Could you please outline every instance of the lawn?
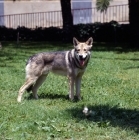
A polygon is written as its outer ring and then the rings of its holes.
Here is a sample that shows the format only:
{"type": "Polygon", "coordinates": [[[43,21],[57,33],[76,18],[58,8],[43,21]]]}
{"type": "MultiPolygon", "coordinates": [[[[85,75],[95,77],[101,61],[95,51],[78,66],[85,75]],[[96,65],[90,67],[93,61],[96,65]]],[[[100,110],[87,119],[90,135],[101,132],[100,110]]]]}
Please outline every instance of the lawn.
{"type": "Polygon", "coordinates": [[[139,64],[139,51],[126,51],[122,47],[127,45],[119,45],[115,46],[110,44],[104,44],[106,43],[98,44],[94,43],[94,47],[92,50],[92,56],[84,76],[81,89],[83,99],[78,102],[72,102],[67,99],[67,94],[68,90],[66,77],[62,77],[57,75],[51,74],[48,76],[46,81],[41,87],[39,91],[39,100],[34,100],[29,93],[24,93],[23,99],[21,103],[17,103],[16,99],[19,89],[24,82],[25,78],[25,64],[29,56],[35,53],[45,51],[55,51],[71,49],[73,44],[50,43],[46,42],[22,42],[17,46],[15,42],[2,42],[3,48],[0,52],[0,140],[74,140],[139,140],[139,64]],[[93,112],[90,116],[86,117],[82,112],[85,105],[93,112]]]}

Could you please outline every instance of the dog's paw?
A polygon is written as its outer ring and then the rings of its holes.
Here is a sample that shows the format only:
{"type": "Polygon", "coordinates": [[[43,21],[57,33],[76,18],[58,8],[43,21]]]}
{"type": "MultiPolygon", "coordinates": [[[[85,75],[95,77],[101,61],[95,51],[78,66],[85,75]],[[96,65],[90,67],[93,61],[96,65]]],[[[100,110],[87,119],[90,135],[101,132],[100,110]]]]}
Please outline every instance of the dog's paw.
{"type": "Polygon", "coordinates": [[[18,104],[19,103],[21,102],[21,98],[19,96],[17,99],[18,104]]]}
{"type": "Polygon", "coordinates": [[[74,96],[74,99],[77,101],[81,101],[83,98],[82,97],[74,96]]]}
{"type": "Polygon", "coordinates": [[[74,96],[72,97],[71,95],[67,95],[67,99],[70,99],[68,100],[73,101],[74,100],[74,96]]]}

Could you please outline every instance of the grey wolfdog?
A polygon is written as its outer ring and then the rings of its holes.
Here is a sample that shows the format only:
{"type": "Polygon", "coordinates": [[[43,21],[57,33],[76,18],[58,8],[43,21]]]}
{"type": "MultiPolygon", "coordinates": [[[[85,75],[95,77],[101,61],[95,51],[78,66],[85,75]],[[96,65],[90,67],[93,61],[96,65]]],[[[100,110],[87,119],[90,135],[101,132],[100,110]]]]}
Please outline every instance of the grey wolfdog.
{"type": "Polygon", "coordinates": [[[30,57],[26,65],[26,80],[22,87],[20,88],[17,100],[18,102],[22,102],[21,101],[22,96],[26,89],[27,91],[32,89],[33,95],[37,100],[38,98],[37,91],[38,89],[42,84],[45,80],[49,72],[50,71],[57,74],[63,75],[68,77],[69,83],[69,97],[72,101],[74,98],[74,84],[75,82],[76,91],[76,95],[79,100],[81,99],[80,92],[80,88],[82,76],[84,73],[87,66],[88,62],[90,58],[90,49],[92,48],[93,38],[91,37],[85,42],[79,42],[74,36],[73,40],[73,44],[74,48],[73,49],[68,51],[50,52],[44,52],[36,54],[30,57]]]}

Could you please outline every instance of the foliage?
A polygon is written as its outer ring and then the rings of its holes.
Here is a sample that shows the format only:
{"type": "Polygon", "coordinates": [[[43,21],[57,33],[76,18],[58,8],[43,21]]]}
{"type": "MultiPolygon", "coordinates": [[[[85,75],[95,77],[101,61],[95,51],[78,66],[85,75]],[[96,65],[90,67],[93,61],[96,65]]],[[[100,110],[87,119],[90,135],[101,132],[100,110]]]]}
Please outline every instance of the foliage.
{"type": "Polygon", "coordinates": [[[101,11],[102,12],[106,12],[108,7],[109,7],[110,3],[112,0],[97,0],[96,3],[97,10],[101,11]]]}
{"type": "Polygon", "coordinates": [[[128,140],[139,140],[139,116],[139,75],[139,52],[135,52],[125,49],[127,45],[120,45],[116,47],[111,44],[102,43],[98,44],[94,43],[91,60],[83,77],[82,87],[81,88],[83,100],[78,102],[72,102],[67,99],[67,79],[56,75],[50,74],[42,86],[39,91],[39,100],[34,100],[30,94],[26,93],[24,94],[23,101],[19,104],[16,100],[19,88],[23,84],[25,75],[24,71],[25,63],[29,56],[35,53],[43,51],[53,51],[69,49],[73,47],[71,44],[64,44],[52,42],[51,43],[45,42],[28,42],[22,41],[17,47],[15,42],[2,42],[3,48],[0,52],[0,97],[0,139],[3,140],[36,140],[40,139],[41,140],[45,139],[52,140],[78,139],[83,140],[115,140],[119,139],[128,140]],[[81,112],[86,105],[93,112],[91,116],[87,117],[81,112]]]}
{"type": "MultiPolygon", "coordinates": [[[[95,41],[102,42],[102,41],[107,42],[115,42],[115,40],[119,42],[128,42],[129,40],[129,24],[119,24],[115,21],[112,21],[108,23],[102,23],[86,24],[82,24],[74,25],[73,28],[73,36],[74,36],[82,40],[86,40],[87,38],[91,36],[93,37],[95,41]]],[[[65,37],[65,32],[60,28],[52,27],[46,28],[36,27],[36,29],[31,29],[23,27],[20,27],[16,29],[9,29],[5,27],[0,27],[0,32],[1,32],[0,36],[0,40],[3,41],[7,41],[11,40],[16,41],[17,39],[17,35],[19,32],[19,41],[63,41],[64,35],[65,37]]],[[[71,41],[70,37],[68,41],[71,42],[72,40],[71,41]]]]}
{"type": "Polygon", "coordinates": [[[128,24],[124,24],[122,25],[121,23],[121,25],[114,21],[112,21],[108,23],[103,23],[102,25],[102,23],[86,24],[87,25],[83,24],[75,25],[74,28],[74,36],[75,36],[81,39],[85,40],[90,36],[92,36],[93,37],[95,41],[100,42],[115,42],[115,40],[118,42],[128,42],[129,36],[129,26],[128,24]]]}

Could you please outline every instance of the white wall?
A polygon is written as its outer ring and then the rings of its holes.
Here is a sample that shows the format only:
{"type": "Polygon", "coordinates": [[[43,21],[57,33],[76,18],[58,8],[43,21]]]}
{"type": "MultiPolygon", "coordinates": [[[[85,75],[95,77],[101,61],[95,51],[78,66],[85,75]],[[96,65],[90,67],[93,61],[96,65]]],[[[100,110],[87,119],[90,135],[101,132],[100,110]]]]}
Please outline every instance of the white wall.
{"type": "MultiPolygon", "coordinates": [[[[34,14],[35,15],[31,16],[32,14],[24,15],[22,14],[26,13],[48,12],[49,11],[61,11],[61,9],[60,0],[19,0],[21,1],[15,0],[17,1],[10,0],[0,0],[1,4],[2,2],[4,3],[0,5],[4,7],[0,12],[1,12],[0,15],[10,15],[10,16],[0,17],[0,25],[5,25],[3,26],[15,28],[18,26],[23,26],[31,28],[35,28],[36,26],[41,27],[47,27],[54,26],[61,27],[62,25],[62,17],[61,12],[55,12],[52,14],[47,13],[43,14],[34,14]],[[12,16],[11,15],[14,14],[21,14],[23,15],[12,16]]],[[[96,9],[92,9],[92,13],[90,14],[86,14],[84,20],[82,14],[79,14],[78,17],[79,19],[83,19],[84,23],[88,23],[87,19],[91,19],[93,23],[94,22],[108,22],[112,20],[121,21],[119,20],[124,21],[122,20],[128,21],[128,6],[125,7],[124,10],[120,10],[115,8],[110,8],[108,9],[106,14],[98,12],[96,9]],[[124,14],[124,18],[123,16],[124,14]]],[[[127,4],[128,2],[128,0],[112,0],[114,1],[110,4],[113,5],[118,5],[127,4]]],[[[92,0],[92,7],[96,7],[96,0],[92,0]]],[[[80,12],[82,13],[83,11],[81,10],[80,12]]],[[[88,0],[83,0],[86,1],[88,0]]],[[[80,0],[76,0],[78,1],[80,0]]]]}
{"type": "Polygon", "coordinates": [[[8,1],[8,0],[4,2],[4,13],[5,15],[14,14],[27,13],[40,12],[53,11],[57,11],[61,10],[61,8],[59,0],[47,1],[36,0],[28,1],[10,1],[12,0],[8,1]]]}
{"type": "MultiPolygon", "coordinates": [[[[57,11],[61,10],[60,0],[47,0],[49,1],[45,0],[22,0],[18,1],[18,0],[17,1],[9,0],[5,0],[4,3],[4,15],[14,14],[27,13],[40,12],[53,11],[57,11]]],[[[111,3],[111,5],[118,5],[127,4],[128,2],[128,0],[113,0],[111,3]]],[[[95,7],[96,5],[96,0],[92,0],[92,7],[95,7]]],[[[0,0],[1,2],[4,0],[0,0]]],[[[88,0],[83,0],[86,1],[88,0]]]]}

